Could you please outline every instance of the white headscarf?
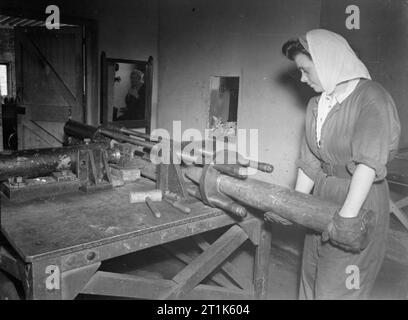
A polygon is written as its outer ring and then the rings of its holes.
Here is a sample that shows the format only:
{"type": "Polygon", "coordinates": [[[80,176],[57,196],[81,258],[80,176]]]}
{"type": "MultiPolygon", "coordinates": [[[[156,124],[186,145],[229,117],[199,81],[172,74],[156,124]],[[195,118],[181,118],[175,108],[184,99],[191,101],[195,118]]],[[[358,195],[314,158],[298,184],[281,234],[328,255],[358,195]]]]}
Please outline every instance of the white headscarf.
{"type": "Polygon", "coordinates": [[[332,94],[337,84],[346,81],[359,78],[372,79],[366,67],[356,55],[347,42],[342,36],[330,31],[322,29],[316,29],[307,32],[306,37],[307,45],[306,49],[310,52],[313,61],[324,92],[328,95],[332,94]]]}

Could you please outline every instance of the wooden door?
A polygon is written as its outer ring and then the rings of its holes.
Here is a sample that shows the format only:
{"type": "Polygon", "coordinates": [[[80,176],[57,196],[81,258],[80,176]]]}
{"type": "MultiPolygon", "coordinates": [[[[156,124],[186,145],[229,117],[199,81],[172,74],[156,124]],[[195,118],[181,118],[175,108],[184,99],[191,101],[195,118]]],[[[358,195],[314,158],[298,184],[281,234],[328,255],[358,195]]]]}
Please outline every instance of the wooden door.
{"type": "Polygon", "coordinates": [[[25,114],[18,117],[18,149],[25,149],[55,147],[61,146],[63,141],[63,125],[69,118],[84,122],[84,84],[82,34],[80,27],[62,27],[58,29],[49,30],[43,27],[15,27],[17,101],[18,105],[25,108],[25,114]]]}

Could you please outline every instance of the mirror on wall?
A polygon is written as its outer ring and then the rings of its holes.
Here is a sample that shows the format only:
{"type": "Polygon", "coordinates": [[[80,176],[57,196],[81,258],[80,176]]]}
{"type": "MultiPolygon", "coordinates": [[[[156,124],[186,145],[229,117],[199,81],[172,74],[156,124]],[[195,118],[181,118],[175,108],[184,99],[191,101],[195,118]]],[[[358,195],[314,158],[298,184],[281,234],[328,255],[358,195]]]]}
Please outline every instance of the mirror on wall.
{"type": "Polygon", "coordinates": [[[150,133],[152,87],[152,67],[153,61],[152,57],[145,61],[122,59],[107,58],[105,53],[102,53],[101,62],[101,122],[105,124],[107,123],[130,128],[145,128],[145,132],[150,133]]]}

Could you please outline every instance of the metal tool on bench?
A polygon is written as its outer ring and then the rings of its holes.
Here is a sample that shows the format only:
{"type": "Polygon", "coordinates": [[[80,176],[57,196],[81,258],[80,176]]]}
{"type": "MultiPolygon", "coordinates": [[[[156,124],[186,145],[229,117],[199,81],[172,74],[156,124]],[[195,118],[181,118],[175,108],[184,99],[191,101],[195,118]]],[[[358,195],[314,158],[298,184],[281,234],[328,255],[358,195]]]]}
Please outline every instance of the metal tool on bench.
{"type": "Polygon", "coordinates": [[[151,190],[149,191],[135,192],[131,192],[129,195],[129,202],[132,203],[146,203],[146,204],[156,218],[160,218],[162,215],[154,203],[154,202],[158,202],[162,201],[163,196],[161,190],[151,190]]]}
{"type": "Polygon", "coordinates": [[[183,202],[183,199],[178,195],[169,191],[166,191],[164,195],[164,200],[174,207],[187,214],[191,213],[191,208],[190,208],[181,202],[183,202]]]}

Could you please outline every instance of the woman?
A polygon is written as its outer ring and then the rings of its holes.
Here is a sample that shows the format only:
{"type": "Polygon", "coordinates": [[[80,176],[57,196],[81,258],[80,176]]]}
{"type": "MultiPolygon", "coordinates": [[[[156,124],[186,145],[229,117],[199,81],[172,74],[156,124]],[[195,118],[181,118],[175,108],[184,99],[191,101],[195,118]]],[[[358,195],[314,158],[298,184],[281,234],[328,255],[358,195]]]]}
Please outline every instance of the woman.
{"type": "Polygon", "coordinates": [[[298,172],[296,191],[310,193],[313,189],[313,194],[321,198],[338,202],[341,206],[327,232],[329,239],[308,230],[305,240],[302,262],[299,299],[359,299],[368,297],[385,256],[387,231],[389,224],[389,192],[386,180],[386,165],[392,158],[398,147],[400,132],[400,124],[394,101],[386,90],[379,84],[371,80],[370,74],[365,66],[357,57],[345,39],[339,35],[323,29],[317,29],[309,32],[299,39],[286,42],[282,48],[283,53],[290,59],[294,61],[301,72],[301,82],[306,83],[321,95],[310,100],[307,108],[306,117],[305,136],[301,144],[300,157],[297,162],[298,172]],[[362,208],[374,211],[376,219],[375,225],[368,244],[361,252],[353,252],[345,249],[333,240],[333,234],[342,232],[342,226],[358,225],[362,208]]]}
{"type": "Polygon", "coordinates": [[[134,69],[130,75],[130,80],[131,86],[125,98],[126,108],[121,108],[122,115],[117,118],[117,120],[145,120],[145,94],[144,77],[144,73],[137,69],[134,69]]]}

